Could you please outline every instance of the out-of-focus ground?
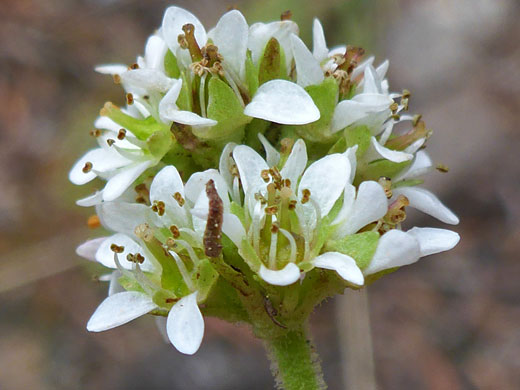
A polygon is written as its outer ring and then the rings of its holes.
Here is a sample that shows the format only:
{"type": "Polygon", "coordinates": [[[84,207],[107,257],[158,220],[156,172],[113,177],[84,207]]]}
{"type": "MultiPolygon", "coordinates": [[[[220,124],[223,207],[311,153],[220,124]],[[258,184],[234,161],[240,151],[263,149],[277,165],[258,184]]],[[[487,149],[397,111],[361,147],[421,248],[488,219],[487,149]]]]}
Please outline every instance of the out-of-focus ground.
{"type": "MultiPolygon", "coordinates": [[[[331,45],[346,42],[364,45],[380,59],[390,58],[390,85],[396,90],[407,88],[413,92],[412,111],[422,113],[435,134],[427,145],[433,157],[451,168],[449,174],[431,173],[429,184],[462,219],[456,229],[463,237],[455,251],[431,257],[380,280],[369,288],[376,375],[379,389],[520,389],[520,171],[520,131],[518,127],[520,107],[520,5],[514,0],[424,0],[299,2],[295,1],[231,2],[209,1],[176,2],[196,13],[206,25],[212,25],[229,5],[238,5],[250,21],[276,19],[281,12],[291,7],[296,21],[310,26],[314,14],[321,18],[331,45]]],[[[84,239],[97,234],[84,226],[90,211],[75,206],[73,200],[89,193],[88,187],[76,188],[65,179],[70,165],[94,142],[87,133],[104,100],[121,101],[122,93],[108,79],[91,71],[95,63],[130,62],[141,52],[147,35],[159,25],[166,1],[72,0],[1,0],[0,13],[0,389],[264,389],[273,387],[261,344],[253,339],[247,329],[209,319],[202,349],[193,357],[185,357],[163,342],[151,318],[141,318],[134,323],[102,334],[87,334],[84,323],[105,294],[105,286],[92,280],[102,271],[78,259],[73,248],[84,239]]],[[[320,307],[311,320],[329,389],[344,389],[341,380],[346,362],[340,359],[338,336],[345,324],[337,320],[333,299],[320,307]]],[[[413,213],[413,222],[420,226],[442,226],[432,219],[413,213]]],[[[302,28],[308,43],[310,28],[302,28]]]]}

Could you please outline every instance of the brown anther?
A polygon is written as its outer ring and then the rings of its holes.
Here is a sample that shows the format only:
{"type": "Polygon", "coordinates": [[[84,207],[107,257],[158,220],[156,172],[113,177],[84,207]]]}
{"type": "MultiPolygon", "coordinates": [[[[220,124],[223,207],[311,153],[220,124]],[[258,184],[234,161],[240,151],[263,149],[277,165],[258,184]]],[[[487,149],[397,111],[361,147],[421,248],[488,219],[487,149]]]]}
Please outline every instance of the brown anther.
{"type": "Polygon", "coordinates": [[[91,130],[90,130],[89,134],[92,136],[97,138],[97,137],[101,136],[102,133],[100,129],[93,129],[91,130]]]}
{"type": "Polygon", "coordinates": [[[390,178],[383,176],[381,176],[378,180],[378,182],[383,188],[388,199],[390,199],[392,196],[392,182],[390,178]]]}
{"type": "Polygon", "coordinates": [[[390,118],[396,121],[399,121],[401,117],[399,116],[401,115],[396,114],[392,114],[390,118]]]}
{"type": "Polygon", "coordinates": [[[283,183],[283,186],[287,188],[290,188],[291,187],[291,183],[290,179],[285,179],[283,183]]]}
{"type": "Polygon", "coordinates": [[[449,167],[443,164],[438,164],[436,167],[436,169],[440,172],[444,173],[448,173],[449,171],[449,167]]]}
{"type": "Polygon", "coordinates": [[[269,170],[267,169],[261,171],[261,177],[264,181],[264,182],[268,183],[270,180],[269,170]]]}
{"type": "Polygon", "coordinates": [[[398,110],[399,106],[397,102],[393,102],[390,106],[390,110],[394,113],[398,110]]]}
{"type": "Polygon", "coordinates": [[[310,199],[311,193],[309,189],[303,189],[302,193],[302,197],[301,202],[303,204],[307,203],[310,199]]]}
{"type": "Polygon", "coordinates": [[[178,301],[180,299],[174,298],[166,298],[165,301],[165,303],[169,304],[170,303],[174,303],[178,301]]]}
{"type": "Polygon", "coordinates": [[[87,173],[88,173],[92,170],[93,166],[94,165],[90,162],[86,162],[83,168],[82,167],[82,172],[86,174],[87,173]]]}
{"type": "Polygon", "coordinates": [[[151,208],[152,208],[152,211],[156,212],[159,216],[163,216],[165,212],[165,203],[162,201],[154,201],[154,203],[151,208]]]}
{"type": "Polygon", "coordinates": [[[150,242],[152,241],[154,237],[153,232],[149,225],[147,223],[143,223],[139,225],[134,229],[134,231],[135,235],[140,238],[144,240],[146,242],[150,242]]]}
{"type": "Polygon", "coordinates": [[[405,89],[404,89],[402,93],[402,97],[406,99],[409,99],[411,95],[411,92],[409,90],[405,89]]]}
{"type": "Polygon", "coordinates": [[[268,215],[275,215],[278,211],[278,206],[274,205],[273,206],[269,206],[265,208],[265,213],[268,215]]]}
{"type": "Polygon", "coordinates": [[[414,116],[412,121],[412,125],[415,127],[420,122],[422,118],[422,115],[418,114],[414,116]]]}
{"type": "Polygon", "coordinates": [[[292,11],[290,10],[286,10],[281,14],[280,19],[282,21],[291,20],[292,18],[292,11]]]}
{"type": "Polygon", "coordinates": [[[294,140],[290,138],[284,138],[280,141],[281,147],[281,149],[280,150],[282,154],[286,154],[290,153],[294,144],[294,140]]]}
{"type": "Polygon", "coordinates": [[[279,228],[280,228],[278,223],[276,222],[271,225],[271,231],[274,235],[275,234],[279,232],[279,228]]]}
{"type": "Polygon", "coordinates": [[[148,95],[144,95],[143,98],[145,100],[149,100],[150,98],[150,96],[148,95]]]}
{"type": "Polygon", "coordinates": [[[267,199],[265,199],[265,197],[260,193],[255,193],[254,197],[256,201],[257,201],[261,202],[262,206],[264,204],[267,204],[267,199]]]}
{"type": "Polygon", "coordinates": [[[129,67],[132,71],[133,70],[139,69],[139,65],[136,63],[131,64],[129,67]]]}
{"type": "Polygon", "coordinates": [[[169,229],[175,239],[179,237],[180,235],[180,233],[179,228],[175,225],[171,225],[169,229]]]}
{"type": "Polygon", "coordinates": [[[128,105],[132,105],[134,103],[134,99],[132,94],[131,93],[127,93],[126,96],[126,100],[128,105]]]}
{"type": "Polygon", "coordinates": [[[136,253],[134,258],[137,263],[142,264],[144,262],[145,258],[140,253],[136,253]]]}
{"type": "Polygon", "coordinates": [[[106,141],[108,145],[108,146],[112,146],[115,142],[115,140],[113,139],[109,139],[111,138],[107,139],[106,141]]]}
{"type": "Polygon", "coordinates": [[[113,76],[113,80],[115,84],[120,84],[121,82],[121,76],[117,74],[114,74],[113,76]]]}
{"type": "Polygon", "coordinates": [[[125,138],[126,134],[126,130],[122,128],[121,128],[118,133],[117,137],[119,140],[123,140],[125,138]]]}
{"type": "Polygon", "coordinates": [[[171,250],[175,248],[176,247],[176,243],[174,238],[170,237],[166,239],[165,246],[169,249],[171,250]]]}
{"type": "Polygon", "coordinates": [[[296,200],[291,200],[289,203],[289,207],[288,205],[289,210],[294,210],[296,208],[297,202],[296,200]]]}
{"type": "Polygon", "coordinates": [[[110,249],[115,253],[120,253],[124,252],[124,246],[119,246],[114,243],[112,245],[111,243],[110,249]]]}
{"type": "Polygon", "coordinates": [[[100,218],[96,215],[92,215],[88,217],[87,221],[87,225],[90,229],[94,229],[100,227],[101,225],[100,218]]]}
{"type": "Polygon", "coordinates": [[[185,202],[185,200],[179,192],[176,192],[173,196],[173,197],[177,202],[180,207],[184,206],[185,202]]]}

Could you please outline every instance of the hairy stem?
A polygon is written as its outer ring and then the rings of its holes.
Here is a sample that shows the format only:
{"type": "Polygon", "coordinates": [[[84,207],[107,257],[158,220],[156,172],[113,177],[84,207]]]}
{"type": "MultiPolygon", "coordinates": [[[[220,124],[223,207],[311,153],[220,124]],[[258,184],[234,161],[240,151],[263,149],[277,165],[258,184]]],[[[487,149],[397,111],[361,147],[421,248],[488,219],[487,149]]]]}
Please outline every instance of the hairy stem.
{"type": "Polygon", "coordinates": [[[326,386],[323,380],[321,369],[318,357],[314,349],[303,328],[294,330],[290,330],[282,335],[267,341],[267,347],[270,353],[270,358],[272,362],[271,368],[279,389],[290,390],[312,390],[325,389],[326,386]]]}

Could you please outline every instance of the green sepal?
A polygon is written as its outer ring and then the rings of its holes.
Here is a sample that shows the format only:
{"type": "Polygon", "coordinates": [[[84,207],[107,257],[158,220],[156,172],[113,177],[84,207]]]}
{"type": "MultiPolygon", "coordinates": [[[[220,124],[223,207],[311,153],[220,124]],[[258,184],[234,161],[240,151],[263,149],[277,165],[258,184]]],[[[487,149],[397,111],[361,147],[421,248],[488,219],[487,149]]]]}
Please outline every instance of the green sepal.
{"type": "Polygon", "coordinates": [[[167,153],[170,148],[173,141],[171,133],[168,131],[160,131],[156,132],[149,137],[146,142],[147,142],[148,149],[152,155],[158,159],[160,159],[167,153]]]}
{"type": "Polygon", "coordinates": [[[351,235],[349,235],[341,239],[328,241],[326,245],[327,251],[333,251],[345,254],[353,258],[360,269],[366,268],[369,264],[377,248],[379,238],[379,234],[376,232],[369,231],[351,235]]]}
{"type": "Polygon", "coordinates": [[[152,298],[153,302],[162,308],[168,309],[169,310],[173,305],[175,303],[181,298],[179,297],[173,296],[170,292],[162,289],[156,292],[155,292],[152,298]]]}
{"type": "Polygon", "coordinates": [[[245,226],[245,212],[243,207],[234,202],[231,202],[230,205],[230,212],[239,218],[239,219],[243,226],[244,224],[245,226]]]}
{"type": "Polygon", "coordinates": [[[180,272],[173,258],[165,253],[159,242],[153,242],[151,243],[147,243],[147,247],[160,264],[162,269],[161,276],[161,284],[162,288],[172,293],[177,297],[182,297],[189,294],[190,291],[186,285],[180,272]]]}
{"type": "Polygon", "coordinates": [[[282,73],[281,70],[282,66],[285,66],[285,62],[282,62],[281,49],[279,42],[276,38],[272,37],[268,42],[264,50],[264,52],[259,64],[258,79],[259,86],[271,80],[277,79],[281,78],[282,73]]]}
{"type": "Polygon", "coordinates": [[[246,58],[245,69],[246,82],[248,89],[250,98],[256,93],[259,86],[258,74],[258,70],[255,66],[252,60],[251,52],[248,50],[246,58]]]}
{"type": "Polygon", "coordinates": [[[416,186],[424,183],[424,180],[418,179],[412,179],[408,180],[402,180],[394,183],[393,181],[392,183],[392,187],[390,187],[394,189],[397,188],[407,186],[407,187],[412,186],[416,186]]]}
{"type": "Polygon", "coordinates": [[[151,115],[145,119],[138,119],[124,113],[117,107],[111,104],[107,104],[102,111],[102,115],[106,115],[120,126],[129,130],[140,140],[145,140],[154,133],[164,129],[164,125],[157,122],[151,115]]]}
{"type": "Polygon", "coordinates": [[[180,74],[180,70],[179,68],[177,59],[171,51],[172,50],[168,50],[164,58],[164,66],[166,75],[171,78],[179,78],[180,74]]]}
{"type": "Polygon", "coordinates": [[[219,122],[214,126],[199,129],[195,127],[191,129],[195,135],[201,139],[221,141],[240,141],[243,135],[243,126],[251,121],[251,118],[243,114],[243,107],[231,87],[217,77],[211,77],[208,83],[208,94],[207,117],[219,122]]]}
{"type": "Polygon", "coordinates": [[[193,103],[193,97],[191,91],[190,85],[186,76],[185,72],[181,72],[180,77],[182,80],[182,85],[176,104],[179,108],[179,110],[186,111],[192,111],[193,103]]]}
{"type": "Polygon", "coordinates": [[[330,133],[330,125],[337,102],[338,94],[338,86],[335,80],[331,78],[327,78],[320,85],[312,85],[305,87],[305,89],[311,97],[318,108],[320,112],[320,119],[314,122],[305,125],[291,126],[285,126],[295,130],[298,135],[311,142],[324,143],[329,143],[335,139],[338,135],[330,133]]]}
{"type": "Polygon", "coordinates": [[[239,251],[240,255],[252,270],[257,271],[260,269],[262,263],[256,252],[247,239],[246,237],[242,241],[242,247],[239,251]]]}
{"type": "Polygon", "coordinates": [[[344,153],[347,149],[347,143],[345,137],[340,137],[336,142],[329,150],[327,154],[342,153],[344,153]]]}
{"type": "Polygon", "coordinates": [[[201,308],[203,315],[216,317],[232,323],[241,322],[249,322],[249,317],[240,300],[237,290],[222,278],[217,278],[216,282],[215,282],[210,294],[208,295],[204,304],[201,308]]]}
{"type": "Polygon", "coordinates": [[[215,270],[208,259],[202,259],[197,266],[197,270],[194,274],[194,281],[196,284],[198,293],[197,298],[199,302],[204,302],[209,294],[219,275],[215,270]]]}
{"type": "Polygon", "coordinates": [[[344,131],[344,137],[346,141],[347,148],[353,147],[354,145],[358,145],[358,148],[356,152],[356,156],[358,159],[363,156],[370,145],[370,142],[372,135],[368,127],[366,126],[358,126],[353,128],[349,128],[344,131]]]}
{"type": "Polygon", "coordinates": [[[372,162],[371,163],[358,166],[355,179],[353,184],[357,185],[363,181],[372,180],[378,180],[382,176],[392,178],[410,165],[412,161],[408,161],[397,163],[384,159],[380,159],[372,162]]]}
{"type": "Polygon", "coordinates": [[[128,275],[123,275],[118,278],[118,283],[127,291],[134,291],[138,292],[145,293],[145,292],[135,278],[127,276],[128,275]]]}

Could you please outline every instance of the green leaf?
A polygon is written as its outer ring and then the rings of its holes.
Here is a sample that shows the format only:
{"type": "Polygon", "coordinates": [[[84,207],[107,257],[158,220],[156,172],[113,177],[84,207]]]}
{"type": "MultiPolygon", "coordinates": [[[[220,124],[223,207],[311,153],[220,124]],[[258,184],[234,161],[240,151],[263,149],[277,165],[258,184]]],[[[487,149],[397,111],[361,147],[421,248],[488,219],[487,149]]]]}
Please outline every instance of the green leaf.
{"type": "Polygon", "coordinates": [[[243,114],[243,107],[231,87],[217,77],[211,77],[208,86],[208,96],[207,117],[218,121],[217,125],[202,129],[192,128],[193,133],[200,138],[221,141],[225,141],[236,140],[238,134],[238,141],[242,138],[244,125],[251,121],[251,118],[243,114]]]}
{"type": "Polygon", "coordinates": [[[347,145],[347,149],[355,145],[359,145],[355,156],[359,159],[364,155],[370,144],[371,134],[370,129],[366,126],[360,126],[353,128],[349,128],[344,131],[344,135],[347,145]]]}
{"type": "Polygon", "coordinates": [[[300,136],[312,142],[325,143],[330,142],[338,136],[330,133],[330,125],[337,102],[338,90],[338,86],[336,82],[333,78],[327,78],[320,84],[307,86],[305,89],[311,97],[320,111],[320,119],[309,124],[298,126],[285,126],[292,129],[300,136]]]}
{"type": "Polygon", "coordinates": [[[194,282],[196,283],[198,294],[198,301],[205,301],[210,292],[212,288],[219,276],[213,267],[208,259],[202,259],[198,265],[197,271],[195,274],[195,278],[194,282]]]}
{"type": "Polygon", "coordinates": [[[356,260],[358,267],[362,269],[366,268],[370,262],[376,250],[379,238],[379,233],[369,231],[347,236],[341,239],[327,242],[326,246],[328,251],[334,251],[342,253],[351,257],[356,260]]]}
{"type": "Polygon", "coordinates": [[[151,135],[147,140],[148,149],[155,158],[161,159],[169,150],[172,143],[172,134],[168,131],[159,131],[151,135]]]}
{"type": "Polygon", "coordinates": [[[180,72],[180,71],[177,60],[173,53],[169,50],[168,50],[164,58],[164,64],[165,72],[168,77],[175,78],[179,78],[180,72]]]}
{"type": "Polygon", "coordinates": [[[248,88],[250,98],[255,94],[259,86],[258,74],[258,70],[253,63],[251,53],[248,49],[246,60],[246,81],[248,88]]]}
{"type": "Polygon", "coordinates": [[[273,37],[268,42],[264,50],[264,54],[260,61],[258,75],[259,86],[268,81],[281,78],[281,65],[285,66],[284,62],[281,61],[281,52],[280,45],[277,39],[273,37]]]}

